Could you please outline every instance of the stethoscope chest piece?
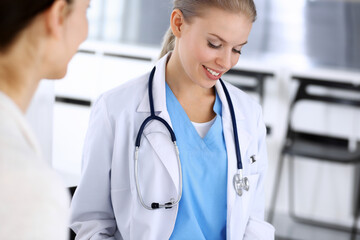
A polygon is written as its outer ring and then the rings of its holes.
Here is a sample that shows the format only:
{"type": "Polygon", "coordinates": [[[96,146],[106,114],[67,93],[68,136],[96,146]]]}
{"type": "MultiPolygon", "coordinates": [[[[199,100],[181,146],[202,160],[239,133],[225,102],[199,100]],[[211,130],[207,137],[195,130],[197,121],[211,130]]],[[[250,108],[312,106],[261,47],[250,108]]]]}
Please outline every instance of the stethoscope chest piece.
{"type": "Polygon", "coordinates": [[[242,175],[241,170],[240,172],[236,173],[233,178],[233,183],[235,191],[238,195],[238,196],[242,196],[244,190],[248,191],[250,187],[248,178],[246,177],[242,177],[242,175]]]}

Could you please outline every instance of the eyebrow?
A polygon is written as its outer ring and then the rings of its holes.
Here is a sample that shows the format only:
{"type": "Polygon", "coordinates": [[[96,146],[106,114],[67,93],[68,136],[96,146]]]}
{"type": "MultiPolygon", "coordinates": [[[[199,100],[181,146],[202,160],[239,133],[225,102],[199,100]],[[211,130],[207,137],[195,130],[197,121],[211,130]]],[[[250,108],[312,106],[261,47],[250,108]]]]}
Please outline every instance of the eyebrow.
{"type": "MultiPolygon", "coordinates": [[[[225,43],[226,43],[228,42],[224,40],[224,39],[217,35],[212,33],[208,33],[211,35],[216,37],[220,40],[225,43]]],[[[236,45],[238,46],[242,46],[248,43],[248,41],[245,42],[241,44],[236,45]]]]}

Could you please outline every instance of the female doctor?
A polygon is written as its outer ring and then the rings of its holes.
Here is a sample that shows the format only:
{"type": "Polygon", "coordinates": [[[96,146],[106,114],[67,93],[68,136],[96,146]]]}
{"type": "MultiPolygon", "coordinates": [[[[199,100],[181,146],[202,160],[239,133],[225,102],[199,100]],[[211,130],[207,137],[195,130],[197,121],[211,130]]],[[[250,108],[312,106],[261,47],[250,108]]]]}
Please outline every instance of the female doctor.
{"type": "Polygon", "coordinates": [[[260,106],[238,89],[218,79],[238,62],[242,47],[246,44],[256,13],[253,0],[175,0],[170,22],[170,28],[165,39],[161,58],[151,72],[130,81],[102,95],[94,105],[84,148],[82,178],[72,202],[72,214],[71,227],[77,234],[77,239],[188,239],[274,239],[274,228],[264,221],[264,179],[267,163],[265,138],[266,132],[262,119],[260,106]]]}

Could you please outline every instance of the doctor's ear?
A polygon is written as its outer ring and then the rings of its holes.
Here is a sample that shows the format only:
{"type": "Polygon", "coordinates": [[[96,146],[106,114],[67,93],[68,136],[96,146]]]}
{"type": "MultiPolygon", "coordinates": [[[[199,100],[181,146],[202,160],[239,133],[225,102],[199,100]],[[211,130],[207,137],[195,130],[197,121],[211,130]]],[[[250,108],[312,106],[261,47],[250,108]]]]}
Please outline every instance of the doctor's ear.
{"type": "Polygon", "coordinates": [[[170,26],[175,37],[181,37],[182,27],[184,23],[184,18],[183,13],[178,9],[176,9],[172,11],[170,22],[170,26]]]}

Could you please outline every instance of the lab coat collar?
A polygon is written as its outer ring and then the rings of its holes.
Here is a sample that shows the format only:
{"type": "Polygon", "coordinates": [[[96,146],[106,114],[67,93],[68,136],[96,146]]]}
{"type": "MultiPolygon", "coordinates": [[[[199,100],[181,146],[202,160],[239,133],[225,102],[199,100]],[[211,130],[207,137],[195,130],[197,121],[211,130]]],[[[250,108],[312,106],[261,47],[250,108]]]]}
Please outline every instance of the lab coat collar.
{"type": "MultiPolygon", "coordinates": [[[[166,100],[165,81],[166,65],[169,55],[170,57],[171,52],[169,52],[169,53],[162,57],[155,65],[156,69],[153,80],[153,97],[155,113],[156,112],[166,111],[166,100]]],[[[147,91],[137,109],[137,112],[149,112],[150,114],[150,105],[148,92],[147,91]]]]}
{"type": "MultiPolygon", "coordinates": [[[[231,121],[231,118],[229,106],[227,101],[225,93],[221,84],[220,81],[217,81],[215,85],[216,90],[221,100],[223,107],[223,118],[228,119],[231,121]]],[[[228,86],[230,85],[223,81],[226,86],[228,89],[230,96],[230,97],[232,100],[233,105],[235,112],[236,119],[237,121],[246,119],[245,118],[245,116],[242,110],[242,108],[240,108],[237,101],[234,101],[234,97],[232,96],[231,91],[228,86]]]]}

